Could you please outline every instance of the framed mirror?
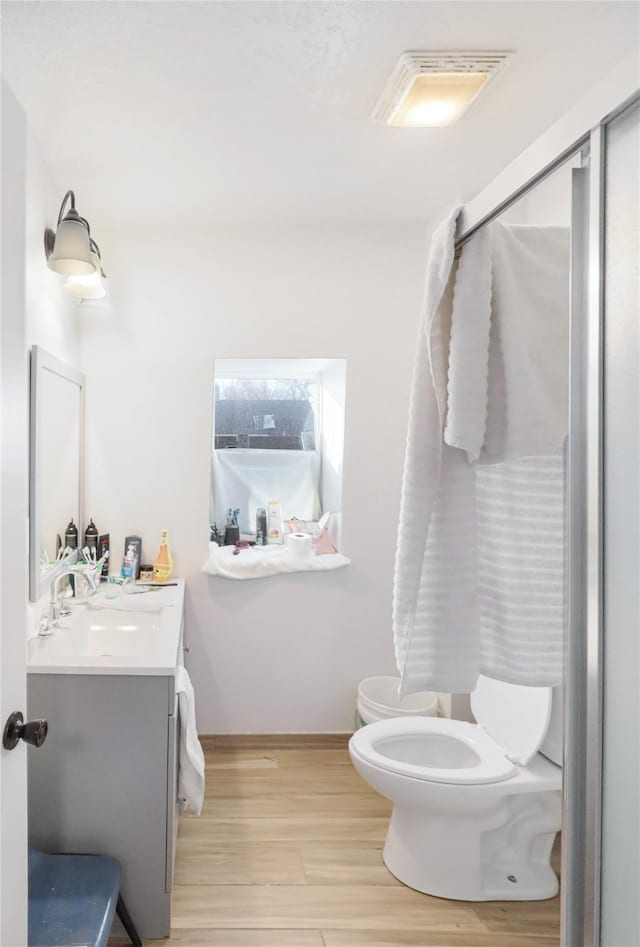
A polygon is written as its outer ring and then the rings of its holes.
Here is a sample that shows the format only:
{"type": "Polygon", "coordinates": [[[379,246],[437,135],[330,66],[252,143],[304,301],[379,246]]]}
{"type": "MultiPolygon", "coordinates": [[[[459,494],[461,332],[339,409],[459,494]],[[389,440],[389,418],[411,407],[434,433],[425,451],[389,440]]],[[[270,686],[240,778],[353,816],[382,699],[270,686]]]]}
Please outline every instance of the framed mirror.
{"type": "Polygon", "coordinates": [[[84,375],[36,345],[31,350],[29,538],[29,598],[35,602],[48,588],[60,565],[56,560],[60,546],[65,547],[65,530],[72,520],[78,531],[78,548],[82,547],[84,480],[84,375]]]}

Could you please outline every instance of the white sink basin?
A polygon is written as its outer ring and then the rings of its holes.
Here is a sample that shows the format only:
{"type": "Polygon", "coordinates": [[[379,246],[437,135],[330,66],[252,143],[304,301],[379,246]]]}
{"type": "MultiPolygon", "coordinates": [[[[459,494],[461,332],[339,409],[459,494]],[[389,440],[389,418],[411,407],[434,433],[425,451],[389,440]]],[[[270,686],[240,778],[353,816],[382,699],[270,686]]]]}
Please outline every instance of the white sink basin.
{"type": "Polygon", "coordinates": [[[129,614],[118,611],[105,610],[95,612],[86,609],[81,615],[80,619],[67,629],[58,629],[55,635],[45,640],[52,650],[86,656],[109,657],[142,656],[153,652],[157,637],[160,631],[160,613],[129,614]]]}
{"type": "Polygon", "coordinates": [[[143,618],[138,617],[135,624],[123,623],[111,626],[96,622],[92,622],[86,632],[83,645],[88,655],[109,656],[144,655],[152,650],[155,638],[159,632],[159,620],[152,621],[150,615],[143,618]]]}
{"type": "Polygon", "coordinates": [[[178,657],[182,607],[166,607],[151,611],[128,611],[109,607],[96,609],[77,605],[69,617],[62,619],[52,635],[47,637],[34,636],[28,640],[28,671],[34,673],[118,673],[139,674],[160,673],[175,666],[178,657]]]}

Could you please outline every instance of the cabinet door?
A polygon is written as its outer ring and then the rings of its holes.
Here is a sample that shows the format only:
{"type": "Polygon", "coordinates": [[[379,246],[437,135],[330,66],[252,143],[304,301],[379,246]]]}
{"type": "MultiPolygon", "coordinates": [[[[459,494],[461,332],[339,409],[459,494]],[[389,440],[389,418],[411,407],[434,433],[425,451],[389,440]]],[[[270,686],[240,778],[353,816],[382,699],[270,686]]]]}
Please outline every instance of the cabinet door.
{"type": "Polygon", "coordinates": [[[178,826],[178,759],[179,722],[179,715],[178,696],[175,694],[173,712],[168,718],[167,791],[166,862],[165,890],[168,894],[172,891],[178,826]]]}

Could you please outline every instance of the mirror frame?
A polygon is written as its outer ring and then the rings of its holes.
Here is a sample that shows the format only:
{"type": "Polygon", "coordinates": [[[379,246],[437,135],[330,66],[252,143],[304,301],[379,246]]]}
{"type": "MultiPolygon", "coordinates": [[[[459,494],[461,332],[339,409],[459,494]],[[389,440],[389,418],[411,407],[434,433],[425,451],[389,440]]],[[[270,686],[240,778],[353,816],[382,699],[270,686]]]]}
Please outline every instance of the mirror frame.
{"type": "Polygon", "coordinates": [[[85,390],[86,380],[84,374],[66,364],[39,346],[34,345],[31,350],[30,363],[30,412],[29,473],[29,600],[34,603],[49,587],[54,578],[61,570],[63,566],[55,567],[43,578],[40,571],[40,537],[41,501],[38,488],[41,478],[42,461],[39,436],[42,423],[42,389],[41,380],[43,371],[48,371],[77,386],[79,390],[79,457],[78,534],[80,543],[84,527],[84,476],[85,390]]]}

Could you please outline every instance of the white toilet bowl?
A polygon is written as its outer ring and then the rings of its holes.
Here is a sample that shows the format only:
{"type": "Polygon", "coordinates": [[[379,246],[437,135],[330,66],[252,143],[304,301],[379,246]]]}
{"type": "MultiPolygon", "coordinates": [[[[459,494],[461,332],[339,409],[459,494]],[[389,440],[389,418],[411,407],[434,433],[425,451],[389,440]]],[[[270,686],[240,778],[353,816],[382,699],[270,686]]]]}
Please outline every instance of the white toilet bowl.
{"type": "MultiPolygon", "coordinates": [[[[549,863],[554,838],[561,825],[562,768],[538,752],[548,733],[558,733],[552,724],[552,692],[550,688],[526,688],[481,678],[471,702],[478,723],[423,717],[396,718],[371,724],[353,734],[349,746],[352,762],[362,777],[394,805],[383,856],[387,868],[402,882],[420,891],[444,898],[464,900],[535,900],[553,897],[558,892],[558,881],[549,863]]],[[[559,762],[558,748],[544,747],[559,762]]],[[[561,697],[556,693],[556,708],[560,709],[561,697]]]]}

